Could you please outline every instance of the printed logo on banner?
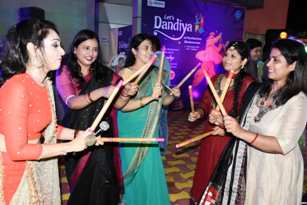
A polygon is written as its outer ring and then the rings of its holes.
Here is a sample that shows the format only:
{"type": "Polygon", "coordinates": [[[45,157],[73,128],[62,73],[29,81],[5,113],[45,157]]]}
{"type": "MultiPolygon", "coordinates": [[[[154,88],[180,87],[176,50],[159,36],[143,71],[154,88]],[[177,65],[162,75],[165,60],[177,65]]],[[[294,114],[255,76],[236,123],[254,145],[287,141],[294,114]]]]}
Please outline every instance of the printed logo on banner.
{"type": "Polygon", "coordinates": [[[154,27],[153,34],[156,35],[159,33],[169,39],[177,41],[182,39],[185,36],[186,32],[193,32],[193,26],[191,23],[187,23],[183,21],[183,20],[179,18],[175,18],[175,16],[171,15],[166,15],[166,13],[163,17],[159,16],[154,16],[154,27]],[[173,33],[174,32],[179,32],[180,34],[178,36],[174,37],[171,36],[167,33],[169,32],[173,33]]]}
{"type": "Polygon", "coordinates": [[[205,22],[204,17],[201,13],[197,14],[196,13],[195,18],[194,27],[195,31],[200,33],[201,34],[205,32],[204,26],[205,22]]]}
{"type": "Polygon", "coordinates": [[[165,8],[165,1],[161,0],[147,0],[147,6],[153,7],[164,8],[165,8]]]}

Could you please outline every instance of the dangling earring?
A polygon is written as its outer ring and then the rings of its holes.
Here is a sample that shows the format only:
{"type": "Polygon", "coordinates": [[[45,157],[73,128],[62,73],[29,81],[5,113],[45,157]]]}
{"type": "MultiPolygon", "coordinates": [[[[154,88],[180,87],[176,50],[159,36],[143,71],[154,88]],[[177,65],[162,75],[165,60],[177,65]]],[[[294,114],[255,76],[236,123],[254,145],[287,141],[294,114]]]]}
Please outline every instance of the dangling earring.
{"type": "Polygon", "coordinates": [[[245,69],[244,68],[247,62],[247,59],[245,58],[242,63],[241,68],[241,69],[245,69]]]}

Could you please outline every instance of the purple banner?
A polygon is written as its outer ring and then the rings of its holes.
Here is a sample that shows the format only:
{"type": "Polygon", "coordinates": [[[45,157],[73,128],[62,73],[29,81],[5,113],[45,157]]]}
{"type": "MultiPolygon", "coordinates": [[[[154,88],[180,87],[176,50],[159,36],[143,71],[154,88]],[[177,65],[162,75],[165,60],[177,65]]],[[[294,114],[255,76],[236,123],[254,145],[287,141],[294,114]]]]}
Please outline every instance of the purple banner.
{"type": "Polygon", "coordinates": [[[143,0],[142,11],[142,32],[157,35],[166,49],[166,57],[170,62],[172,70],[172,79],[171,83],[175,85],[196,65],[201,62],[202,66],[195,73],[184,85],[181,90],[184,101],[187,101],[188,97],[187,86],[193,84],[193,94],[196,101],[201,97],[201,93],[206,89],[206,83],[203,77],[202,69],[206,69],[211,77],[223,71],[221,65],[225,42],[232,40],[242,40],[244,16],[245,10],[241,7],[235,7],[229,4],[215,3],[211,3],[194,0],[182,0],[178,1],[172,0],[143,0]]]}

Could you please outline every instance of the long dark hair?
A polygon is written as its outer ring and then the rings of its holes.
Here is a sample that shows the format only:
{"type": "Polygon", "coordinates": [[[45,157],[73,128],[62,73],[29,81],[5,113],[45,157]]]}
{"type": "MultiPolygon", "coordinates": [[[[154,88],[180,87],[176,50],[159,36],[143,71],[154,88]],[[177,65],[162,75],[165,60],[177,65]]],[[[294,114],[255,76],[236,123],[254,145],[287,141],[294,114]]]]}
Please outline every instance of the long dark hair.
{"type": "MultiPolygon", "coordinates": [[[[307,92],[307,85],[306,80],[307,82],[306,54],[305,49],[303,44],[294,40],[288,39],[282,39],[273,43],[272,48],[275,48],[279,50],[286,60],[288,65],[296,63],[294,70],[289,73],[287,78],[286,83],[274,96],[276,107],[284,104],[292,97],[302,91],[306,94],[307,92]]],[[[267,97],[272,89],[273,80],[269,80],[264,83],[259,92],[261,97],[267,97]]]]}
{"type": "Polygon", "coordinates": [[[140,34],[135,35],[131,40],[129,44],[129,49],[126,60],[125,65],[125,67],[128,67],[134,65],[136,60],[134,54],[132,53],[132,49],[138,49],[138,47],[143,41],[147,40],[151,41],[151,36],[147,34],[143,33],[138,33],[140,34]]]}
{"type": "Polygon", "coordinates": [[[102,57],[102,53],[98,36],[94,31],[86,29],[79,31],[74,38],[71,44],[70,49],[66,57],[65,56],[64,64],[67,65],[70,70],[72,77],[82,86],[85,81],[83,77],[81,72],[81,68],[78,62],[77,61],[77,57],[74,52],[75,47],[76,48],[83,42],[90,39],[94,39],[97,41],[98,45],[98,54],[96,60],[92,63],[90,72],[91,72],[93,76],[97,81],[101,82],[105,85],[109,85],[112,79],[112,74],[113,72],[107,67],[103,65],[102,57]]]}
{"type": "MultiPolygon", "coordinates": [[[[245,72],[243,67],[235,77],[234,80],[234,91],[233,108],[231,112],[229,114],[234,117],[237,117],[239,113],[238,107],[239,101],[239,96],[243,81],[243,80],[247,74],[245,72]]],[[[242,41],[231,41],[226,47],[226,51],[230,48],[234,48],[239,54],[241,58],[241,60],[248,59],[249,53],[248,47],[247,44],[242,41]]]]}
{"type": "Polygon", "coordinates": [[[49,33],[50,30],[54,30],[58,34],[59,34],[57,29],[55,25],[51,22],[46,20],[34,19],[29,19],[20,22],[9,29],[6,35],[6,41],[3,58],[1,62],[0,68],[1,72],[0,85],[2,85],[6,80],[10,78],[14,75],[20,73],[24,73],[26,70],[26,65],[29,61],[29,57],[27,49],[27,44],[31,42],[32,43],[39,48],[43,46],[42,42],[46,37],[49,33]]]}

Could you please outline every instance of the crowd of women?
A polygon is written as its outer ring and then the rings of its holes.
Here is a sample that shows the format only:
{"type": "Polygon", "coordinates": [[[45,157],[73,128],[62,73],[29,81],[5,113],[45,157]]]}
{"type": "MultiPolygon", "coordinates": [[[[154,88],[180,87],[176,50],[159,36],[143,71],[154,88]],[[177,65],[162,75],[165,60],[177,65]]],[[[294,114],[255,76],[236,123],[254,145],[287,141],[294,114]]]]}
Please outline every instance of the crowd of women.
{"type": "MultiPolygon", "coordinates": [[[[68,204],[100,204],[117,205],[122,202],[127,205],[166,205],[170,203],[159,143],[123,143],[119,145],[98,140],[97,136],[107,138],[156,138],[160,136],[161,124],[165,110],[181,93],[178,87],[168,89],[170,65],[161,63],[164,57],[160,52],[157,62],[136,81],[128,82],[131,77],[151,61],[155,51],[160,50],[160,46],[155,37],[145,34],[137,34],[131,39],[125,67],[116,73],[102,64],[102,56],[99,39],[95,32],[85,29],[76,34],[66,55],[61,45],[61,40],[55,25],[48,20],[28,19],[20,22],[9,29],[4,56],[1,62],[0,115],[0,204],[61,204],[59,175],[57,158],[62,157],[70,189],[68,204]],[[121,88],[103,117],[98,128],[91,128],[101,110],[108,102],[122,81],[127,82],[121,88]],[[58,118],[55,108],[61,106],[63,109],[58,118]],[[49,73],[56,73],[54,82],[50,77],[49,73]],[[56,103],[55,94],[60,95],[56,103]]],[[[229,81],[230,85],[224,101],[226,113],[220,113],[224,108],[216,103],[217,99],[209,89],[205,92],[199,108],[189,114],[188,121],[195,121],[205,116],[205,131],[211,131],[211,135],[202,140],[191,195],[191,204],[300,204],[303,182],[303,161],[298,143],[307,121],[306,75],[306,54],[302,44],[294,40],[285,40],[276,41],[272,47],[270,57],[266,64],[268,71],[268,80],[259,85],[244,70],[247,64],[249,52],[247,45],[240,41],[230,42],[225,49],[222,63],[226,72],[211,79],[217,92],[221,94],[229,81]],[[230,72],[235,75],[230,81],[227,76],[230,72]]]]}

